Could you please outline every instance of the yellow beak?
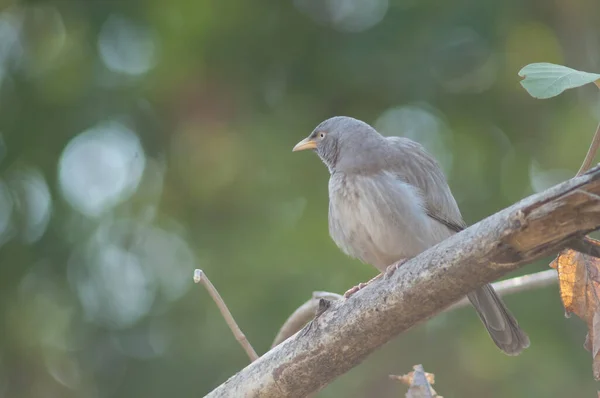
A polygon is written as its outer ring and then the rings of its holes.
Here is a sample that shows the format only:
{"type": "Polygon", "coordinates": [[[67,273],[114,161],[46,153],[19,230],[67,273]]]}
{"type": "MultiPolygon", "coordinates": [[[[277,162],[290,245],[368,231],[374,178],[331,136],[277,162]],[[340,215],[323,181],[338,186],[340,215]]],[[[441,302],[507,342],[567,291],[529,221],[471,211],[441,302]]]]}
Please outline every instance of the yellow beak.
{"type": "Polygon", "coordinates": [[[295,145],[292,151],[294,152],[296,151],[300,151],[310,149],[315,149],[317,148],[317,144],[315,140],[310,138],[311,137],[306,138],[295,145]]]}

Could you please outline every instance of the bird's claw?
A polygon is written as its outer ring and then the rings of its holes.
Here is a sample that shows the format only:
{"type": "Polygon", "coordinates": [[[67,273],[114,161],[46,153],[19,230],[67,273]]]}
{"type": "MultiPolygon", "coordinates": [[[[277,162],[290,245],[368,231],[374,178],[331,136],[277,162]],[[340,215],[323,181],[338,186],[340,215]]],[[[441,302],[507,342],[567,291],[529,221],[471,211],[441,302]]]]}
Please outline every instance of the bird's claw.
{"type": "Polygon", "coordinates": [[[362,283],[362,282],[357,285],[351,288],[345,292],[343,296],[344,298],[348,298],[363,288],[368,285],[368,281],[367,283],[362,283]]]}
{"type": "Polygon", "coordinates": [[[368,284],[382,276],[386,279],[390,277],[398,268],[408,261],[408,258],[402,259],[387,267],[384,273],[379,274],[367,282],[362,284],[362,282],[348,290],[344,293],[343,297],[348,298],[354,294],[368,285],[368,284]]]}
{"type": "Polygon", "coordinates": [[[344,293],[343,297],[348,298],[357,292],[365,287],[370,283],[379,278],[383,276],[385,280],[390,277],[398,268],[408,261],[408,258],[402,259],[387,267],[385,271],[379,274],[367,282],[362,284],[362,282],[348,290],[344,293]]]}
{"type": "Polygon", "coordinates": [[[402,259],[394,263],[387,267],[385,273],[384,271],[384,276],[386,279],[390,277],[396,270],[406,262],[409,260],[407,259],[402,259]]]}
{"type": "Polygon", "coordinates": [[[359,283],[358,285],[353,287],[344,293],[344,298],[347,298],[354,294],[368,285],[372,282],[378,279],[384,275],[381,272],[370,280],[365,283],[359,283]]]}

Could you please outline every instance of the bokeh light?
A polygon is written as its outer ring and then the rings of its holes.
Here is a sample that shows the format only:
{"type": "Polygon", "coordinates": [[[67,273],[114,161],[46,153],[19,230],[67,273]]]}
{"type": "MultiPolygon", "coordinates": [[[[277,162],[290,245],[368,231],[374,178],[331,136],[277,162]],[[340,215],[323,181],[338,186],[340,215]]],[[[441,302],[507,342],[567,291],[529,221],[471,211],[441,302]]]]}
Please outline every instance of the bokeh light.
{"type": "Polygon", "coordinates": [[[35,77],[55,68],[62,62],[67,41],[67,31],[62,16],[56,7],[43,5],[29,7],[23,12],[22,35],[25,41],[23,67],[29,76],[35,77]]]}
{"type": "Polygon", "coordinates": [[[317,22],[330,25],[337,30],[344,32],[359,32],[364,31],[378,24],[384,17],[388,9],[388,0],[371,0],[367,1],[353,0],[328,0],[324,1],[304,0],[295,0],[296,7],[306,13],[317,22]]]}
{"type": "Polygon", "coordinates": [[[71,140],[64,150],[60,160],[58,173],[62,191],[65,198],[74,208],[89,216],[97,216],[108,210],[129,197],[134,193],[140,181],[145,165],[145,156],[138,137],[134,132],[121,123],[114,121],[103,123],[85,131],[71,140]]]}
{"type": "Polygon", "coordinates": [[[12,196],[6,183],[0,180],[0,244],[6,242],[13,233],[14,235],[14,227],[12,224],[12,215],[14,204],[12,196]]]}
{"type": "Polygon", "coordinates": [[[39,240],[46,230],[50,219],[52,208],[52,200],[49,189],[44,177],[39,170],[28,168],[14,172],[11,176],[9,180],[13,195],[12,196],[15,203],[15,215],[19,222],[19,228],[21,239],[26,243],[32,243],[39,240]]]}
{"type": "Polygon", "coordinates": [[[440,112],[425,104],[426,105],[408,105],[395,107],[387,110],[375,121],[374,126],[378,131],[387,136],[396,136],[400,135],[409,138],[422,144],[429,153],[433,155],[445,171],[446,174],[450,174],[452,165],[453,153],[447,149],[452,147],[451,140],[451,133],[441,117],[440,112]]]}
{"type": "Polygon", "coordinates": [[[103,25],[98,38],[98,46],[101,59],[109,70],[129,75],[139,75],[145,73],[153,67],[156,61],[157,44],[153,35],[148,28],[135,23],[119,15],[111,15],[103,25]]]}
{"type": "Polygon", "coordinates": [[[23,53],[23,49],[21,37],[20,35],[22,23],[22,19],[17,13],[6,11],[0,13],[0,37],[2,37],[2,41],[0,43],[0,83],[1,83],[5,75],[20,64],[23,53]]]}
{"type": "Polygon", "coordinates": [[[498,67],[498,57],[494,54],[486,41],[473,29],[466,27],[456,27],[443,35],[442,39],[433,52],[432,58],[432,74],[444,89],[453,93],[480,93],[488,89],[495,83],[498,67]]]}

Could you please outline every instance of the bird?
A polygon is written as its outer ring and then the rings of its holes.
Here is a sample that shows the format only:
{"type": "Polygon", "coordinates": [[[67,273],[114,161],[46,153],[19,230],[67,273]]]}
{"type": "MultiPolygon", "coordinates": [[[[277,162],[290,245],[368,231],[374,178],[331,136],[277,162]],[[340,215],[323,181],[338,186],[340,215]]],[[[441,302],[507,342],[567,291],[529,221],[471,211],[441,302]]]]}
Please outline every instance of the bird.
{"type": "MultiPolygon", "coordinates": [[[[330,176],[328,186],[329,197],[328,224],[330,237],[344,253],[376,268],[381,272],[378,276],[347,291],[344,297],[348,297],[382,275],[391,274],[406,261],[465,228],[466,225],[440,165],[421,144],[405,137],[384,136],[367,123],[349,116],[334,116],[320,123],[308,136],[293,147],[293,151],[313,150],[329,170],[330,176]]],[[[507,355],[517,355],[530,345],[529,338],[489,283],[467,295],[496,346],[507,355]]]]}

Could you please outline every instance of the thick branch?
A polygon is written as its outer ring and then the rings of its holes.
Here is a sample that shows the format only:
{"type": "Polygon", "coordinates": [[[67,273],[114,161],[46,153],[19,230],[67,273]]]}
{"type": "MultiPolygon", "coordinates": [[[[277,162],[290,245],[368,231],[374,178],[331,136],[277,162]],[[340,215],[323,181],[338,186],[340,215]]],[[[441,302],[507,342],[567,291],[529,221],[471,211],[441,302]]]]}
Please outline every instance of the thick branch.
{"type": "MultiPolygon", "coordinates": [[[[313,293],[313,297],[304,303],[290,315],[281,328],[273,342],[271,348],[279,344],[296,333],[310,321],[314,318],[319,305],[319,300],[323,298],[331,301],[336,300],[340,300],[344,297],[338,294],[329,292],[318,291],[313,293]]],[[[556,271],[551,269],[535,273],[509,279],[493,283],[494,290],[501,296],[525,291],[556,284],[558,280],[556,271]]],[[[469,305],[469,301],[466,297],[449,307],[444,311],[449,311],[469,305]]],[[[582,242],[582,240],[577,240],[577,242],[582,242]]]]}
{"type": "Polygon", "coordinates": [[[319,389],[358,364],[379,347],[399,334],[442,311],[478,287],[539,258],[561,250],[568,241],[600,228],[600,203],[593,195],[600,195],[600,168],[596,167],[589,172],[543,192],[532,196],[464,230],[408,261],[390,277],[379,279],[347,299],[333,301],[330,308],[314,321],[294,336],[275,347],[210,393],[207,397],[302,397],[319,389]]]}

